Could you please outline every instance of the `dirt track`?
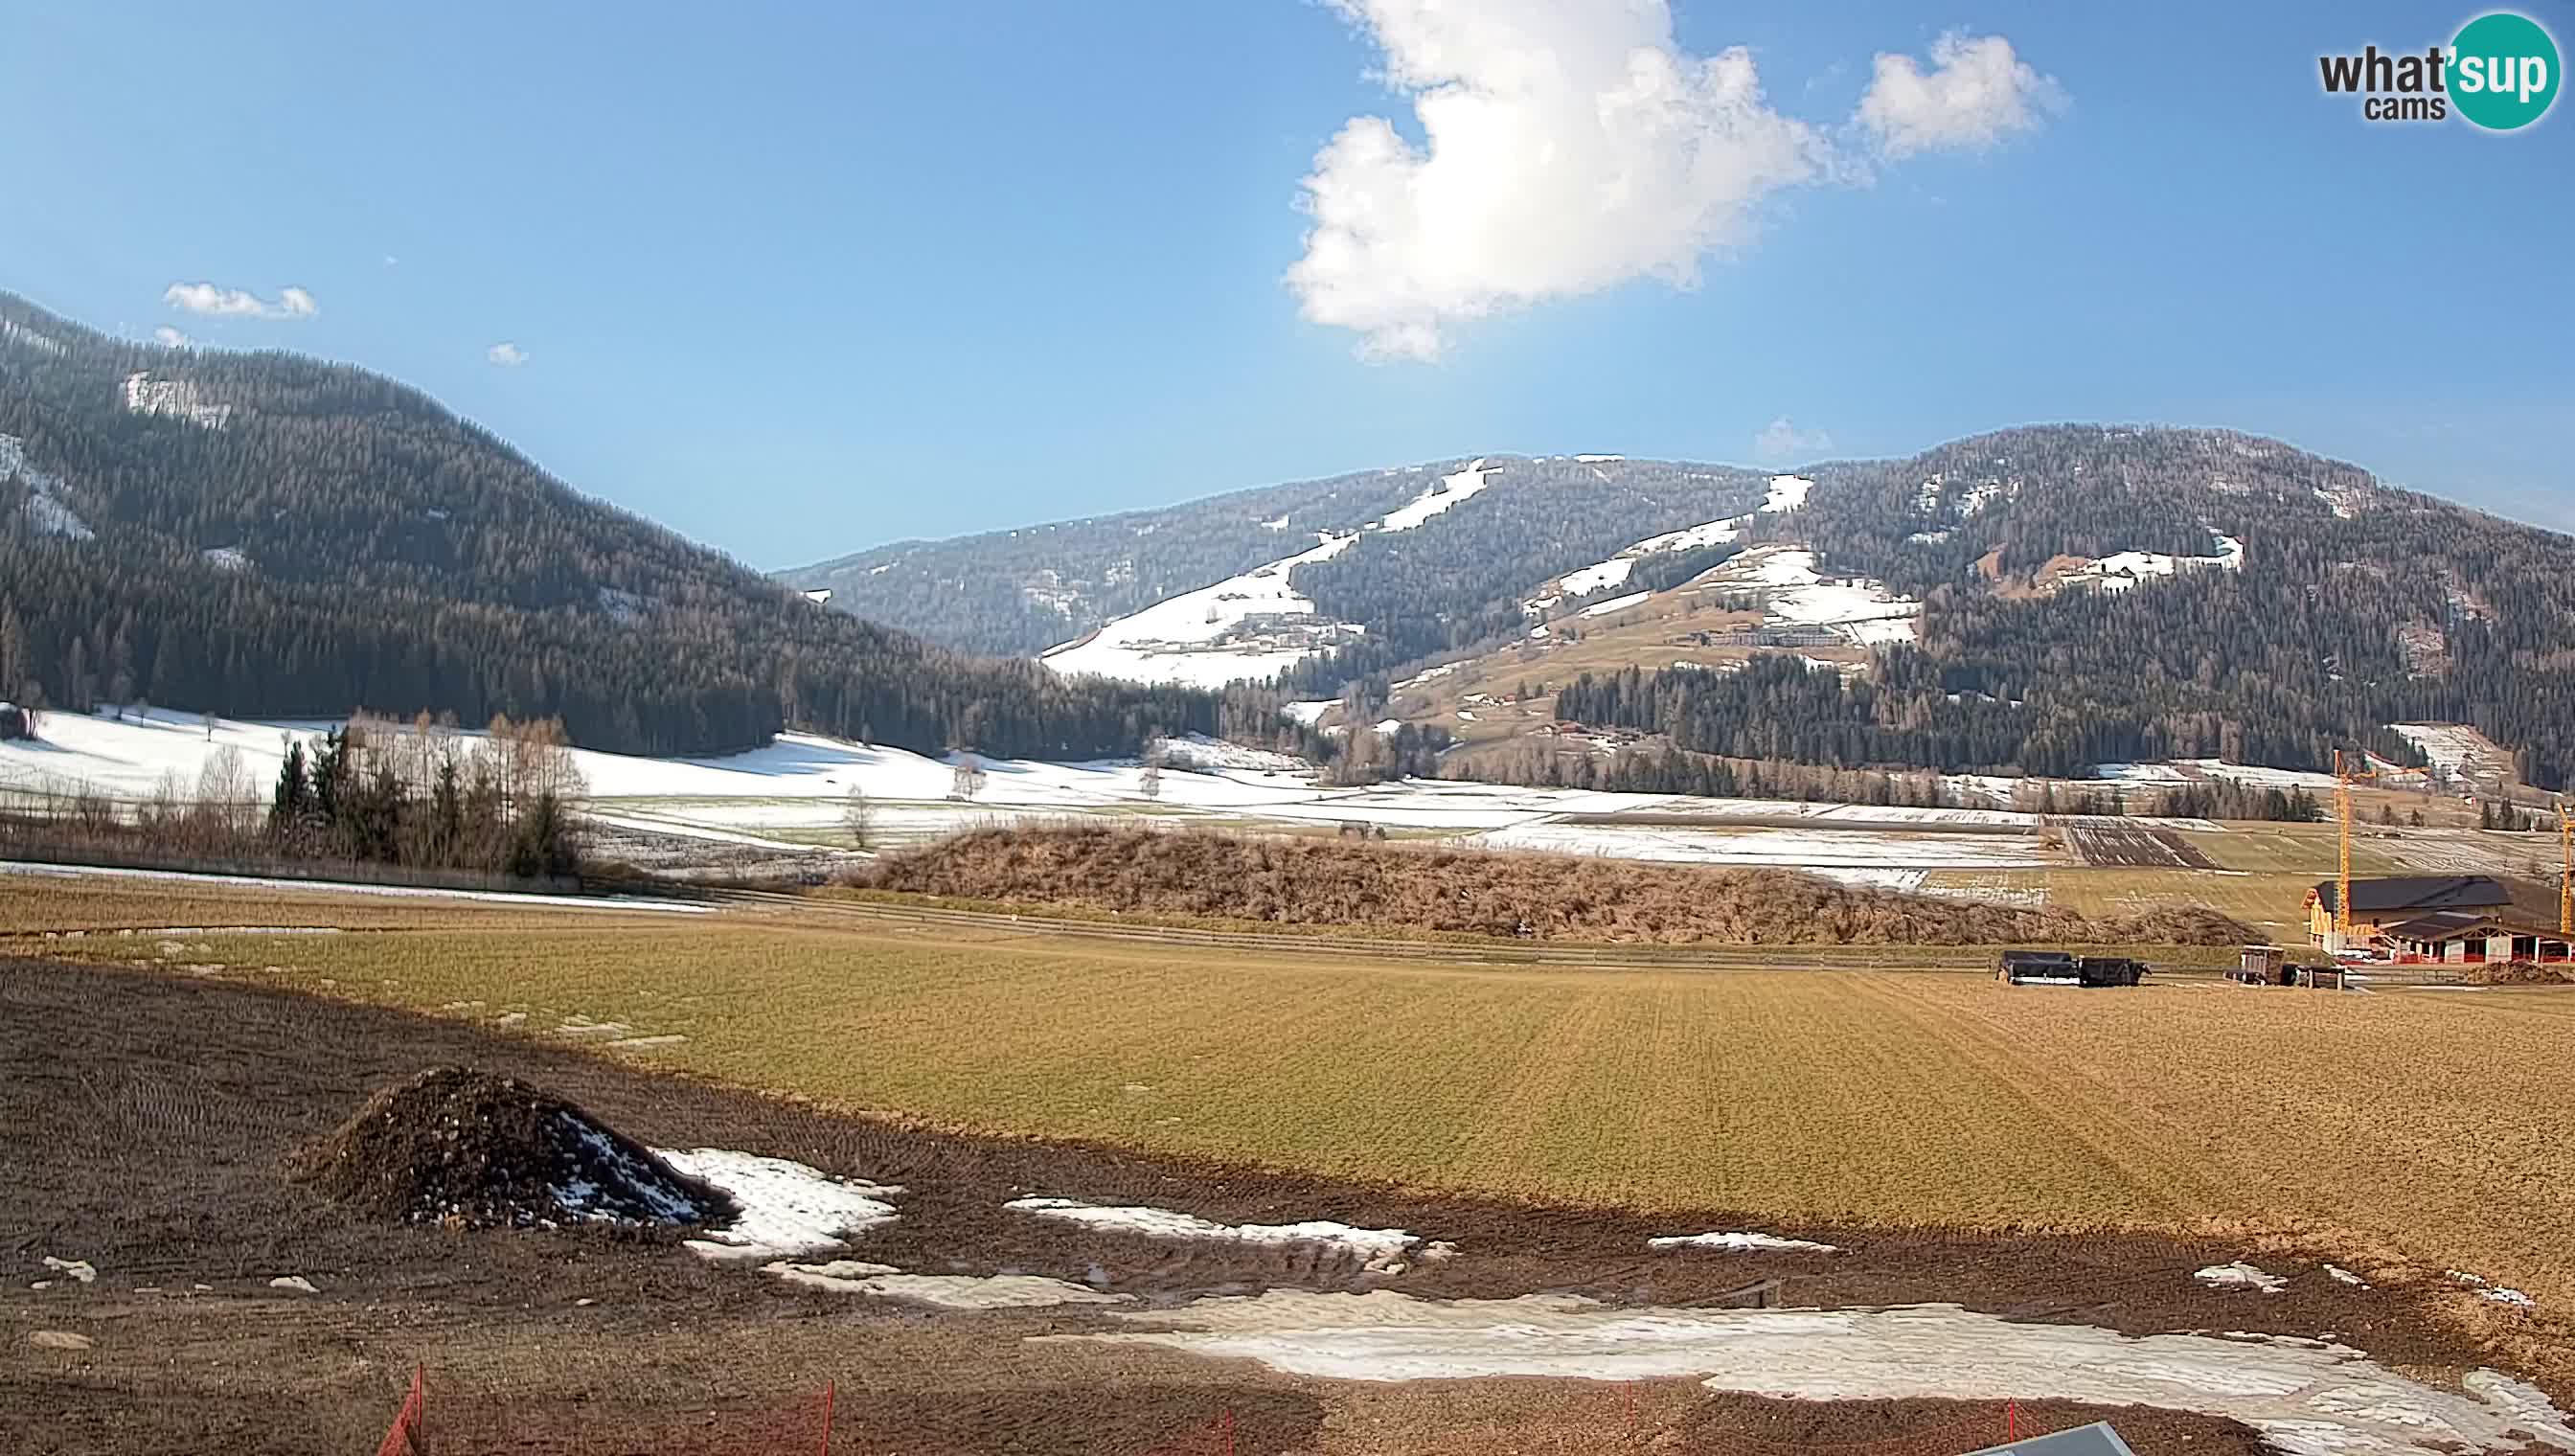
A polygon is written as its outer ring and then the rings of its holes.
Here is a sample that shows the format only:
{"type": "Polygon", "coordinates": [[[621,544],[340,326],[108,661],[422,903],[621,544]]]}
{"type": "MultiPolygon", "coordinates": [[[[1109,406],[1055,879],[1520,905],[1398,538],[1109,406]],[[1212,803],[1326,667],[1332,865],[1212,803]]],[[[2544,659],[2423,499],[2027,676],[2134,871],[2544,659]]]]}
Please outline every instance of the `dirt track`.
{"type": "MultiPolygon", "coordinates": [[[[1330,1218],[1455,1240],[1460,1258],[1400,1276],[1403,1291],[1437,1297],[1573,1291],[1617,1303],[1703,1304],[1770,1277],[1780,1302],[1831,1307],[1949,1299],[2020,1318],[2072,1320],[2129,1330],[2330,1329],[2383,1360],[2438,1372],[2479,1358],[2400,1290],[2353,1291],[2294,1261],[2289,1292],[2260,1299],[2200,1287],[2187,1272],[2240,1250],[2136,1236],[1971,1237],[1847,1228],[1775,1228],[1843,1245],[1844,1255],[1652,1256],[1644,1238],[1694,1228],[1762,1226],[1719,1210],[1649,1221],[1615,1210],[1543,1210],[1024,1141],[963,1138],[830,1115],[440,1021],[288,993],[144,972],[0,961],[0,1255],[12,1276],[0,1289],[0,1451],[370,1450],[416,1361],[437,1371],[452,1433],[474,1412],[515,1411],[513,1431],[580,1432],[584,1450],[720,1451],[730,1410],[773,1421],[838,1380],[851,1448],[1140,1454],[1234,1410],[1241,1452],[1490,1449],[1458,1438],[1483,1428],[1523,1450],[1600,1449],[1611,1398],[1598,1386],[1479,1380],[1462,1407],[1453,1384],[1354,1388],[1149,1349],[1024,1342],[1022,1335],[1098,1328],[1084,1312],[952,1313],[806,1290],[674,1249],[574,1234],[456,1233],[370,1222],[283,1180],[278,1162],[378,1085],[437,1062],[471,1062],[547,1084],[646,1142],[747,1148],[908,1186],[902,1220],[867,1237],[861,1255],[913,1270],[1107,1276],[1115,1288],[1157,1301],[1262,1287],[1358,1288],[1382,1277],[1306,1254],[1105,1235],[1001,1208],[1027,1191],[1154,1204],[1234,1222],[1330,1218]],[[46,1255],[91,1262],[97,1282],[31,1290],[46,1255]],[[94,1338],[85,1352],[32,1348],[38,1329],[94,1338]],[[319,1294],[280,1293],[269,1279],[305,1275],[319,1294]]],[[[1986,1445],[2000,1414],[1987,1407],[1761,1409],[1678,1382],[1648,1389],[1636,1449],[1778,1449],[1780,1439],[1851,1441],[1922,1429],[1922,1456],[1986,1445]]],[[[2248,1450],[2243,1429],[2197,1416],[2122,1417],[2139,1450],[2248,1450]]]]}

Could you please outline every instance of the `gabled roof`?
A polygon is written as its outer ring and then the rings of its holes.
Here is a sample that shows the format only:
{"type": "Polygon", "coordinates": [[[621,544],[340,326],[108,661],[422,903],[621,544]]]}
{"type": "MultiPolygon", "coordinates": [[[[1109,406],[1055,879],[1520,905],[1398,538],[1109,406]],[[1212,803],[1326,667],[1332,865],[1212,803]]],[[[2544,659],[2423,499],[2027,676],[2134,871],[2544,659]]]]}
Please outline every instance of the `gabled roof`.
{"type": "Polygon", "coordinates": [[[2107,1422],[2103,1422],[1985,1449],[1970,1456],[2133,1456],[2133,1452],[2107,1422]]]}
{"type": "Polygon", "coordinates": [[[2434,911],[2380,927],[2383,934],[2398,938],[2420,940],[2437,940],[2461,937],[2473,931],[2509,928],[2497,916],[2472,909],[2434,911]]]}
{"type": "MultiPolygon", "coordinates": [[[[2495,878],[2479,875],[2448,876],[2394,876],[2352,880],[2352,894],[2355,912],[2449,909],[2504,905],[2512,901],[2509,892],[2495,878]]],[[[2320,881],[2314,889],[2315,901],[2330,912],[2339,912],[2338,884],[2333,880],[2320,881]]]]}

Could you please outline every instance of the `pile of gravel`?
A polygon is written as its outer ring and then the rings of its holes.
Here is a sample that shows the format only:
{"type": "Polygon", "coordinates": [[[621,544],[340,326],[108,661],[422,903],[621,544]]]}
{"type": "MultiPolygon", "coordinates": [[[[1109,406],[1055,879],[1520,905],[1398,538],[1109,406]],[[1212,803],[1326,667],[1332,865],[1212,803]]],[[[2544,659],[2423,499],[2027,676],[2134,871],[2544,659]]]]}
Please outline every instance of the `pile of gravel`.
{"type": "Polygon", "coordinates": [[[573,1104],[517,1079],[452,1066],[434,1068],[374,1094],[346,1123],[300,1150],[289,1162],[289,1175],[342,1202],[381,1217],[460,1228],[603,1226],[628,1230],[688,1230],[729,1222],[737,1210],[723,1193],[674,1170],[651,1150],[609,1128],[573,1104]]]}

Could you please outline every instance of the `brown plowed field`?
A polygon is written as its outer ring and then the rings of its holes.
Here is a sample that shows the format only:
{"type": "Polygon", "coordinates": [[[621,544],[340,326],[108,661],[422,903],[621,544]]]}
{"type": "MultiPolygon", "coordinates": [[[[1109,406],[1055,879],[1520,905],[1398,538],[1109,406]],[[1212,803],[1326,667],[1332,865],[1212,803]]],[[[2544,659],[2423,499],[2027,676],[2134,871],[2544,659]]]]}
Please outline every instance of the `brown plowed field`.
{"type": "Polygon", "coordinates": [[[2210,869],[2218,866],[2177,831],[2169,828],[2123,823],[2109,818],[2065,822],[2066,833],[2086,865],[2098,867],[2170,867],[2210,869]]]}
{"type": "MultiPolygon", "coordinates": [[[[403,1011],[160,971],[0,960],[0,1452],[373,1450],[416,1362],[434,1371],[436,1451],[655,1451],[690,1456],[744,1448],[745,1433],[793,1430],[825,1383],[838,1383],[837,1449],[1139,1456],[1152,1448],[1214,1452],[1211,1420],[1232,1411],[1235,1451],[1770,1451],[1893,1440],[1885,1451],[1949,1456],[1996,1439],[2002,1413],[1988,1402],[1771,1403],[1666,1381],[1629,1389],[1535,1379],[1350,1386],[1134,1346],[1026,1342],[1027,1335],[1096,1329],[1101,1316],[1078,1310],[964,1313],[816,1292],[658,1244],[571,1233],[439,1230],[369,1220],[282,1178],[280,1162],[379,1086],[433,1064],[465,1063],[538,1082],[651,1145],[739,1147],[908,1187],[901,1221],[868,1234],[858,1255],[911,1269],[1101,1277],[1151,1301],[1278,1286],[1351,1288],[1386,1278],[1312,1256],[1116,1237],[1003,1209],[1029,1191],[1151,1204],[1234,1222],[1326,1218],[1454,1240],[1457,1259],[1399,1275],[1399,1289],[1428,1297],[1574,1292],[1621,1304],[1720,1303],[1750,1280],[1775,1279],[1779,1303],[1831,1307],[1948,1300],[2013,1317],[2103,1324],[2123,1330],[2328,1329],[2380,1359],[2438,1379],[2491,1357],[2435,1318],[2437,1287],[2347,1288],[2295,1254],[2262,1256],[2290,1284],[2265,1298],[2202,1288],[2188,1272],[2242,1254],[2236,1243],[2111,1234],[1976,1235],[1849,1226],[1769,1227],[1842,1245],[1843,1255],[1648,1256],[1643,1239],[1678,1230],[1762,1225],[1722,1208],[1661,1214],[1535,1206],[1024,1139],[957,1136],[854,1117],[403,1011]],[[89,1261],[97,1279],[34,1290],[45,1256],[89,1261]],[[85,1336],[87,1350],[38,1347],[38,1330],[85,1336]],[[269,1287],[289,1273],[312,1280],[310,1296],[269,1287]]],[[[2250,1452],[2250,1432],[2206,1417],[2125,1411],[2119,1423],[2139,1451],[2250,1452]]],[[[2023,1433],[2101,1414],[2068,1406],[2030,1408],[2023,1433]]],[[[2105,1127],[2100,1155],[2120,1159],[2131,1134],[2105,1127]]],[[[1829,1148],[1770,1148],[1757,1155],[1833,1157],[1829,1148]]],[[[1601,1113],[1653,1121],[1643,1102],[1601,1113]]],[[[1559,1050],[1581,1055],[1578,1025],[1559,1050]]]]}

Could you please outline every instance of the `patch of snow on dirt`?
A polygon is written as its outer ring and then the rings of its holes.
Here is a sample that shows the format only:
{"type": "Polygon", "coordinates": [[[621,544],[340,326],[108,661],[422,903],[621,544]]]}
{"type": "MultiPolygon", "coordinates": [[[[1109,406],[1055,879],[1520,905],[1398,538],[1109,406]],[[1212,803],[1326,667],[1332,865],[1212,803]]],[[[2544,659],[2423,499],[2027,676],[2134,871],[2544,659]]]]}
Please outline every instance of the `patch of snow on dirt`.
{"type": "Polygon", "coordinates": [[[62,1274],[84,1285],[92,1284],[97,1277],[97,1269],[88,1260],[67,1260],[52,1256],[45,1256],[41,1261],[44,1268],[62,1274]]]}
{"type": "Polygon", "coordinates": [[[2257,1289],[2266,1294],[2281,1292],[2287,1282],[2286,1277],[2271,1274],[2240,1260],[2228,1264],[2203,1267],[2194,1273],[2194,1278],[2213,1287],[2240,1287],[2257,1289]]]}
{"type": "Polygon", "coordinates": [[[824,1264],[771,1263],[766,1269],[793,1283],[840,1293],[903,1299],[957,1309],[1039,1308],[1075,1304],[1114,1304],[1128,1302],[1130,1296],[1108,1293],[1063,1280],[1026,1274],[966,1275],[906,1274],[890,1266],[852,1261],[837,1261],[824,1264]]]}
{"type": "Polygon", "coordinates": [[[1378,530],[1390,533],[1416,528],[1432,517],[1443,513],[1484,490],[1495,472],[1487,469],[1480,458],[1458,472],[1441,478],[1437,485],[1412,502],[1386,515],[1378,530]]]}
{"type": "Polygon", "coordinates": [[[2525,1309],[2535,1308],[2536,1301],[2529,1294],[2515,1289],[2495,1285],[2483,1277],[2455,1269],[2446,1271],[2451,1279],[2477,1293],[2479,1297],[2492,1302],[2525,1309]]]}
{"type": "Polygon", "coordinates": [[[848,1238],[896,1219],[896,1210],[884,1199],[906,1191],[900,1186],[837,1178],[801,1162],[715,1148],[687,1150],[655,1149],[656,1155],[682,1174],[700,1179],[731,1196],[740,1211],[736,1221],[688,1244],[704,1257],[726,1261],[776,1261],[844,1248],[848,1238]]]}
{"type": "Polygon", "coordinates": [[[2371,1287],[2360,1275],[2339,1266],[2330,1263],[2323,1266],[2330,1277],[2343,1284],[2365,1289],[2371,1287]]]}
{"type": "Polygon", "coordinates": [[[1143,1206],[1103,1206],[1068,1198],[1035,1196],[1010,1201],[1005,1208],[1148,1237],[1264,1244],[1310,1244],[1349,1254],[1370,1271],[1393,1272],[1406,1251],[1421,1240],[1403,1229],[1364,1229],[1323,1219],[1288,1224],[1226,1224],[1175,1211],[1143,1206]]]}
{"type": "Polygon", "coordinates": [[[1250,1358],[1281,1372],[1319,1378],[1382,1381],[1513,1376],[1619,1381],[1690,1376],[1717,1390],[1816,1400],[1939,1398],[1972,1400],[2051,1399],[2189,1410],[2244,1421],[2292,1456],[2418,1456],[2423,1440],[2451,1441],[2467,1447],[2516,1447],[2523,1436],[2575,1451],[2575,1428],[2539,1391],[2490,1371],[2471,1372],[2458,1393],[2415,1382],[2339,1344],[2175,1333],[2134,1338],[2088,1326],[2018,1323],[1944,1304],[1837,1310],[1615,1307],[1573,1295],[1533,1294],[1512,1299],[1433,1301],[1386,1291],[1343,1294],[1273,1290],[1259,1296],[1210,1298],[1167,1310],[1107,1312],[1126,1332],[1053,1338],[1157,1345],[1219,1358],[1250,1358]]]}
{"type": "Polygon", "coordinates": [[[1708,1232],[1692,1235],[1648,1238],[1648,1246],[1655,1249],[1707,1248],[1733,1252],[1771,1251],[1838,1252],[1838,1246],[1756,1232],[1708,1232]]]}

